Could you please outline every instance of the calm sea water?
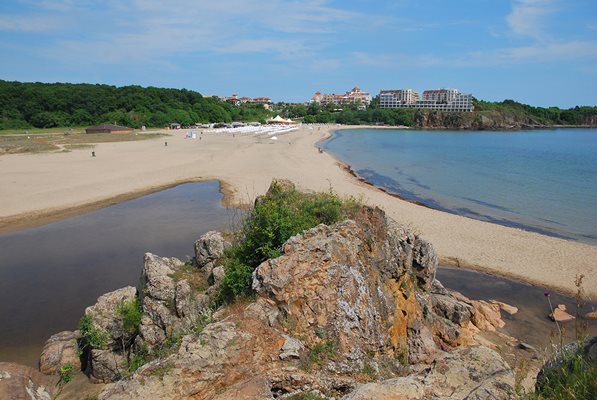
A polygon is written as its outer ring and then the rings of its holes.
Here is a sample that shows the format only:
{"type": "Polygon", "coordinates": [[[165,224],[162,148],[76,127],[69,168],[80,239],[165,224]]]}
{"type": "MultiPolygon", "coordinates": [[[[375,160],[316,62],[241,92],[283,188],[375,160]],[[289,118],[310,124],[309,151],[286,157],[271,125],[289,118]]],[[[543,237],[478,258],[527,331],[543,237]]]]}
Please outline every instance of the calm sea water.
{"type": "Polygon", "coordinates": [[[469,217],[593,244],[597,244],[597,129],[563,129],[503,132],[472,131],[419,131],[372,129],[339,130],[324,145],[325,149],[351,166],[358,174],[372,183],[411,200],[421,202],[434,208],[469,217]]]}
{"type": "Polygon", "coordinates": [[[51,334],[66,330],[74,330],[86,307],[92,305],[101,294],[129,285],[135,286],[139,281],[144,253],[149,252],[168,257],[173,256],[183,259],[194,254],[193,244],[198,237],[209,230],[229,228],[239,219],[239,211],[222,208],[218,181],[186,184],[119,204],[39,227],[0,235],[0,361],[13,361],[35,366],[45,341],[51,334]]]}

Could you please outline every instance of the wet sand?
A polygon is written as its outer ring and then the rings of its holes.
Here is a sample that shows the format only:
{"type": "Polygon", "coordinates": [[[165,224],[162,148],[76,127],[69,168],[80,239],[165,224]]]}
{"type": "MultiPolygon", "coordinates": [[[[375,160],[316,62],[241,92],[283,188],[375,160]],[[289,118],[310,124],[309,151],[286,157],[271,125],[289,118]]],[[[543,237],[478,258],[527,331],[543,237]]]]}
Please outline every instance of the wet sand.
{"type": "Polygon", "coordinates": [[[332,190],[341,195],[350,195],[362,198],[366,203],[382,207],[393,218],[414,230],[433,243],[443,263],[501,275],[570,293],[575,292],[574,279],[579,274],[584,274],[584,288],[591,298],[597,298],[597,246],[570,241],[445,213],[402,200],[359,180],[349,173],[346,167],[328,154],[318,152],[317,143],[329,136],[330,127],[304,128],[279,136],[277,142],[266,136],[250,136],[204,133],[201,140],[184,139],[185,131],[179,131],[167,138],[167,148],[162,139],[123,143],[106,143],[95,146],[96,158],[86,150],[77,150],[67,153],[0,156],[0,230],[13,230],[97,208],[184,182],[217,179],[221,181],[226,204],[232,206],[251,204],[255,197],[265,192],[273,178],[283,178],[293,180],[301,190],[332,190]]]}

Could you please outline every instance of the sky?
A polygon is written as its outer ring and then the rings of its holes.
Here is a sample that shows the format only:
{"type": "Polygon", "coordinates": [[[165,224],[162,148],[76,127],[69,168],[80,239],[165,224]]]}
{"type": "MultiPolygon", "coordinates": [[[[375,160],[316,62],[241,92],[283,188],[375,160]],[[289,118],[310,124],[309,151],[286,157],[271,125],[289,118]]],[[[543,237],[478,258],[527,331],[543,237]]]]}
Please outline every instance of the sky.
{"type": "Polygon", "coordinates": [[[416,89],[455,88],[487,101],[514,100],[538,106],[573,107],[577,105],[597,106],[597,0],[230,0],[1,0],[0,5],[0,79],[11,81],[93,83],[181,88],[196,90],[204,95],[268,97],[275,101],[305,102],[317,91],[324,93],[343,93],[356,86],[375,95],[382,89],[416,89]]]}

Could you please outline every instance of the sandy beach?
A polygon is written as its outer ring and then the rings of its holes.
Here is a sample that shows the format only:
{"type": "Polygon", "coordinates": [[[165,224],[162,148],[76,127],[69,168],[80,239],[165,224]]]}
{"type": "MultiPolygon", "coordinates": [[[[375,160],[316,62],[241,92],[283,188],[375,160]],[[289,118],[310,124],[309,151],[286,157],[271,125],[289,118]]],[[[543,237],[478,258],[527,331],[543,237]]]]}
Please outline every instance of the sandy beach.
{"type": "Polygon", "coordinates": [[[293,180],[301,190],[334,190],[337,194],[361,197],[368,204],[382,207],[393,218],[415,230],[434,245],[444,263],[514,278],[568,293],[575,292],[574,280],[577,275],[584,274],[583,287],[592,300],[597,299],[597,246],[555,238],[449,214],[404,201],[360,181],[348,172],[347,168],[328,154],[318,152],[316,144],[330,134],[330,127],[303,128],[280,135],[276,141],[265,135],[237,135],[205,132],[200,140],[185,139],[185,130],[177,131],[170,137],[144,141],[98,144],[95,148],[96,157],[91,157],[89,149],[62,153],[5,155],[0,158],[0,232],[22,229],[80,213],[185,182],[215,179],[220,180],[227,206],[250,204],[255,196],[265,193],[273,177],[293,180]]]}

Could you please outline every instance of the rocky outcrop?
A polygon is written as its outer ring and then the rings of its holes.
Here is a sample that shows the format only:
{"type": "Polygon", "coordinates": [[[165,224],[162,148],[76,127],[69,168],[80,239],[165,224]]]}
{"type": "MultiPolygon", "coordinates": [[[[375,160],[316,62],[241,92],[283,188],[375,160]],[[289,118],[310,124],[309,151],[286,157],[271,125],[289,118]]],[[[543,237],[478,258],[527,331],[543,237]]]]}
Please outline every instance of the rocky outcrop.
{"type": "Polygon", "coordinates": [[[209,273],[215,267],[215,263],[223,254],[226,243],[221,233],[216,231],[210,231],[203,235],[200,239],[195,242],[195,259],[199,268],[207,270],[209,273]]]}
{"type": "MultiPolygon", "coordinates": [[[[239,398],[273,399],[286,394],[311,392],[333,397],[365,398],[373,389],[403,397],[410,386],[419,399],[428,394],[447,397],[449,392],[456,393],[456,398],[482,398],[481,393],[501,398],[512,390],[511,372],[497,354],[481,346],[445,353],[463,343],[462,331],[475,317],[476,309],[469,299],[456,297],[435,280],[437,258],[430,244],[388,219],[381,210],[365,208],[356,218],[330,226],[320,225],[288,240],[284,245],[282,256],[262,263],[253,273],[253,287],[258,293],[257,300],[239,309],[238,305],[223,309],[213,314],[214,321],[200,330],[181,330],[181,345],[176,353],[143,366],[129,379],[112,384],[100,395],[100,399],[181,398],[189,397],[218,399],[239,398]],[[362,386],[355,377],[366,375],[370,379],[381,375],[396,376],[398,372],[405,373],[404,364],[429,364],[417,374],[377,384],[362,386]]],[[[196,299],[202,296],[193,292],[187,281],[175,279],[178,263],[148,254],[140,291],[144,313],[137,345],[163,341],[170,327],[184,326],[183,320],[196,313],[196,299]]],[[[223,271],[213,268],[213,281],[221,280],[223,271]]],[[[202,268],[218,259],[208,256],[199,264],[202,268]]]]}
{"type": "Polygon", "coordinates": [[[371,355],[383,355],[413,362],[432,359],[437,350],[432,333],[432,315],[423,313],[430,310],[427,290],[432,286],[438,259],[430,244],[386,219],[382,211],[377,209],[367,209],[360,217],[360,222],[346,221],[330,227],[321,225],[287,241],[283,248],[284,256],[266,261],[255,270],[253,288],[261,295],[274,301],[282,314],[282,324],[291,325],[293,335],[303,338],[310,348],[325,343],[338,347],[338,360],[331,368],[345,372],[363,369],[364,360],[371,355]]]}
{"type": "MultiPolygon", "coordinates": [[[[495,353],[481,346],[461,348],[472,341],[473,322],[480,324],[487,319],[482,308],[473,301],[446,289],[435,278],[438,260],[431,244],[388,218],[381,209],[364,207],[353,218],[330,226],[320,225],[291,238],[283,245],[281,257],[264,261],[253,273],[252,284],[258,296],[250,302],[242,301],[213,311],[205,306],[212,304],[218,286],[226,277],[225,267],[218,265],[227,243],[219,232],[209,232],[195,242],[195,263],[145,253],[139,288],[127,287],[101,296],[95,305],[88,307],[78,343],[76,333],[63,333],[49,339],[42,357],[42,369],[54,374],[80,348],[84,354],[82,367],[95,381],[110,382],[100,394],[99,399],[189,398],[206,399],[273,399],[301,393],[313,393],[330,398],[362,399],[367,398],[442,399],[502,397],[512,392],[511,370],[495,353]],[[125,325],[123,303],[138,305],[134,327],[125,325]],[[139,369],[132,368],[132,360],[145,362],[139,369]],[[392,379],[364,385],[383,376],[392,379]]],[[[500,304],[486,303],[483,307],[498,306],[498,316],[500,304]]]]}
{"type": "Polygon", "coordinates": [[[418,373],[377,383],[372,383],[360,386],[357,390],[343,398],[343,400],[422,400],[431,399],[444,400],[474,399],[480,400],[509,399],[515,396],[514,388],[515,378],[514,373],[495,351],[481,346],[474,346],[456,350],[450,353],[444,353],[428,368],[418,373]]]}
{"type": "Polygon", "coordinates": [[[80,336],[80,331],[64,331],[53,335],[46,341],[40,359],[40,372],[50,375],[59,373],[61,367],[71,364],[74,371],[81,371],[81,366],[79,354],[78,340],[80,336]]]}
{"type": "Polygon", "coordinates": [[[0,362],[0,399],[21,400],[53,400],[55,391],[55,382],[49,377],[30,367],[25,366],[12,363],[0,362]]]}
{"type": "Polygon", "coordinates": [[[136,297],[136,288],[130,286],[110,292],[100,296],[95,304],[86,308],[85,315],[90,317],[93,325],[96,330],[107,334],[103,343],[102,349],[113,349],[115,350],[122,349],[124,343],[128,343],[132,338],[130,334],[124,331],[119,317],[117,314],[118,307],[125,301],[133,301],[136,297]]]}

